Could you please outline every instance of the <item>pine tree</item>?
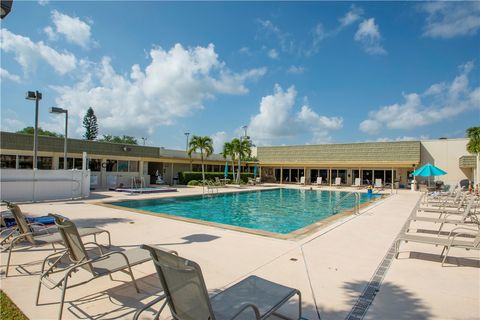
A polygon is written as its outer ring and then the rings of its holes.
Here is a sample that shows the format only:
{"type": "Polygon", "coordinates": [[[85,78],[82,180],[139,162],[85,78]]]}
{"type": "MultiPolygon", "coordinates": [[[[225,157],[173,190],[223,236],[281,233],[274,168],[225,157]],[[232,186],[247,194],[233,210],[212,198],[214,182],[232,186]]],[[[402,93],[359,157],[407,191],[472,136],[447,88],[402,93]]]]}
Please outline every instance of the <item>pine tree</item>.
{"type": "Polygon", "coordinates": [[[83,123],[83,127],[84,127],[86,131],[85,130],[84,138],[87,140],[95,140],[97,137],[98,133],[98,129],[97,118],[94,113],[93,109],[90,107],[87,111],[86,115],[84,116],[83,123]]]}

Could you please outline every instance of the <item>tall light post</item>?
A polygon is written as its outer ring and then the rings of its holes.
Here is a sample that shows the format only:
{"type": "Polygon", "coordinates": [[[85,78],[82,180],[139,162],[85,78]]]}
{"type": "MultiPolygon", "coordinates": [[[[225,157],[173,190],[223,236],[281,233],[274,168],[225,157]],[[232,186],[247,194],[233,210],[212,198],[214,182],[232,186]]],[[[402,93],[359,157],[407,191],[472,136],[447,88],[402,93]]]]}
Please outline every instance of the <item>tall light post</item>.
{"type": "Polygon", "coordinates": [[[141,137],[141,138],[143,142],[143,146],[145,146],[146,139],[147,140],[149,140],[145,137],[141,137]]]}
{"type": "MultiPolygon", "coordinates": [[[[188,152],[189,138],[190,132],[185,132],[184,134],[186,137],[186,152],[188,156],[188,152]]],[[[192,160],[190,156],[190,171],[192,171],[192,160]]]]}
{"type": "Polygon", "coordinates": [[[68,110],[66,109],[61,108],[57,107],[51,107],[49,110],[50,113],[60,114],[65,113],[65,126],[64,145],[64,170],[67,170],[67,148],[68,128],[68,110]]]}
{"type": "Polygon", "coordinates": [[[33,169],[37,169],[38,165],[37,162],[38,140],[38,116],[39,102],[42,98],[42,94],[38,91],[28,91],[26,94],[26,99],[29,100],[34,100],[35,102],[35,121],[34,132],[33,161],[33,169]]]}
{"type": "Polygon", "coordinates": [[[190,133],[189,132],[185,132],[184,134],[186,137],[186,150],[188,153],[189,138],[190,133]]]}

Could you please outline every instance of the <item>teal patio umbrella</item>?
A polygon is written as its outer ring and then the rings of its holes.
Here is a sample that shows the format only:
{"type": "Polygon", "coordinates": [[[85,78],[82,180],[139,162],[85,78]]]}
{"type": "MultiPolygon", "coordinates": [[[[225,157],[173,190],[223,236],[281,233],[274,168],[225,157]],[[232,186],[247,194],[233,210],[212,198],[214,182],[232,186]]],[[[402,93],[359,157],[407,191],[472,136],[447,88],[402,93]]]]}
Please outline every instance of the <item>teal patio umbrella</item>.
{"type": "Polygon", "coordinates": [[[257,174],[257,166],[255,163],[253,174],[254,178],[256,178],[257,174]]]}
{"type": "Polygon", "coordinates": [[[226,179],[228,176],[228,162],[226,162],[224,172],[224,178],[226,179]]]}
{"type": "Polygon", "coordinates": [[[412,173],[413,176],[432,177],[430,176],[439,176],[447,174],[448,173],[439,168],[432,165],[433,164],[428,163],[427,164],[419,168],[412,173]]]}

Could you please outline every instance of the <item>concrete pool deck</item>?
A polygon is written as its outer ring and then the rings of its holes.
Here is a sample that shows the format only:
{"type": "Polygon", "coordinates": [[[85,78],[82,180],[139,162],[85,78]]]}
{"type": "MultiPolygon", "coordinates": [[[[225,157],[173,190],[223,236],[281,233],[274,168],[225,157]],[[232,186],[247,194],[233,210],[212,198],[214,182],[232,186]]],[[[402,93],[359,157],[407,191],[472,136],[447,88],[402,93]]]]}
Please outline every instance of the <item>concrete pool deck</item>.
{"type": "MultiPolygon", "coordinates": [[[[345,319],[375,272],[420,197],[420,193],[402,190],[362,210],[360,215],[346,216],[302,239],[282,240],[230,230],[147,215],[95,205],[99,201],[129,200],[201,193],[201,188],[179,188],[177,193],[129,195],[115,192],[96,192],[91,199],[20,205],[25,212],[32,215],[43,215],[49,212],[61,214],[70,218],[80,226],[97,226],[111,231],[113,246],[127,249],[144,243],[161,245],[199,263],[202,268],[208,289],[213,293],[223,289],[250,275],[254,274],[285,285],[297,288],[302,292],[304,319],[318,319],[317,309],[323,319],[345,319]]],[[[422,244],[409,243],[401,245],[401,258],[393,260],[378,294],[366,315],[366,319],[480,319],[480,269],[477,264],[479,251],[452,250],[451,256],[475,258],[475,267],[450,265],[443,267],[436,260],[442,249],[422,244]]],[[[125,274],[114,274],[115,282],[105,277],[67,291],[64,319],[131,319],[135,311],[162,292],[152,263],[148,262],[133,268],[142,293],[136,293],[125,274]]],[[[12,259],[11,276],[4,278],[6,254],[1,254],[2,264],[1,287],[30,319],[55,319],[58,314],[60,290],[43,289],[39,307],[34,305],[41,259],[53,251],[46,247],[15,253],[12,259]],[[20,264],[24,265],[22,269],[16,267],[20,264]]],[[[284,307],[285,313],[294,316],[296,311],[296,300],[284,307]]],[[[144,319],[152,318],[154,309],[143,313],[144,319]]],[[[221,192],[239,191],[232,188],[221,188],[221,192]]],[[[161,318],[169,319],[169,312],[165,309],[161,318]]],[[[78,272],[79,277],[85,276],[85,272],[78,272]]],[[[104,239],[99,238],[99,242],[106,243],[104,239]]],[[[429,227],[418,224],[418,228],[429,227]]]]}

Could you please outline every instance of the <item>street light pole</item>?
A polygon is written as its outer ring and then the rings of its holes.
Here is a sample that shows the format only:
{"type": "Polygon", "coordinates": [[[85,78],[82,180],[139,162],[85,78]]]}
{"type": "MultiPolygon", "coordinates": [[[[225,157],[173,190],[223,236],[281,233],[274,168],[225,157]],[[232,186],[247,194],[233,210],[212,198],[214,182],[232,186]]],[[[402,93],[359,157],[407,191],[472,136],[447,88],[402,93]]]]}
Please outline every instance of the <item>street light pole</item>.
{"type": "Polygon", "coordinates": [[[49,110],[50,113],[54,113],[58,114],[65,113],[66,117],[65,118],[65,126],[64,145],[64,170],[67,170],[67,151],[68,131],[68,111],[69,110],[56,107],[51,107],[49,110]]]}
{"type": "Polygon", "coordinates": [[[38,120],[39,102],[42,98],[42,94],[38,91],[32,92],[34,91],[28,91],[26,94],[26,99],[29,100],[35,100],[35,123],[34,132],[33,161],[33,168],[36,169],[38,168],[37,158],[38,144],[38,120]]]}
{"type": "MultiPolygon", "coordinates": [[[[186,132],[184,133],[186,137],[186,152],[188,156],[188,152],[189,138],[190,132],[186,132]]],[[[192,160],[190,156],[190,171],[192,171],[192,160]]]]}

